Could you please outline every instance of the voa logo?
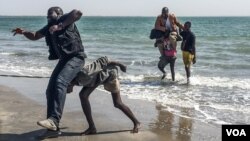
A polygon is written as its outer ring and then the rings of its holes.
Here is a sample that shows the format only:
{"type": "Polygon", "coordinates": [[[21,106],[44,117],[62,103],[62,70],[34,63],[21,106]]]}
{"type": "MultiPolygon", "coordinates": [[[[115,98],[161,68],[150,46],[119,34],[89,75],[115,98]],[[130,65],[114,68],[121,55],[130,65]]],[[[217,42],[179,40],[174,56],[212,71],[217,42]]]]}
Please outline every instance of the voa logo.
{"type": "Polygon", "coordinates": [[[246,136],[245,130],[244,129],[238,130],[240,129],[226,129],[227,135],[229,136],[233,135],[234,136],[246,136]]]}

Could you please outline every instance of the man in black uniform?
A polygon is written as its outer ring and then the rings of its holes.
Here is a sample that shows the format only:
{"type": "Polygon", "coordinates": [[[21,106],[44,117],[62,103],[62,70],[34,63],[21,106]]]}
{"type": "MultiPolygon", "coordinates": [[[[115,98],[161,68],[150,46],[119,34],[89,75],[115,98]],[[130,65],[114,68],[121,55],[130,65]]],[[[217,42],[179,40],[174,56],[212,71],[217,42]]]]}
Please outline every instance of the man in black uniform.
{"type": "Polygon", "coordinates": [[[12,31],[14,35],[19,34],[23,35],[27,38],[31,40],[37,40],[45,37],[47,45],[49,46],[49,60],[59,59],[58,63],[53,71],[48,84],[46,92],[47,102],[47,120],[38,121],[37,124],[47,129],[48,129],[44,136],[47,137],[54,137],[60,135],[61,133],[59,129],[59,123],[62,116],[63,111],[66,97],[67,89],[70,83],[76,76],[83,66],[85,62],[86,57],[78,29],[74,23],[81,18],[82,14],[80,10],[73,10],[65,15],[60,7],[52,7],[48,9],[47,18],[48,24],[41,29],[35,32],[26,31],[20,28],[17,28],[12,31]]]}

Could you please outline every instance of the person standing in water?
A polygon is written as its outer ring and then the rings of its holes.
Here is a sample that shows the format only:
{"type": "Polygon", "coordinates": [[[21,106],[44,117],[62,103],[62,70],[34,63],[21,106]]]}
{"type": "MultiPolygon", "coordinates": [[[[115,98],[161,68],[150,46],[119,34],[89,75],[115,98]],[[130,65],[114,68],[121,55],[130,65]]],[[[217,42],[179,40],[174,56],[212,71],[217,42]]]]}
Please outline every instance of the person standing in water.
{"type": "Polygon", "coordinates": [[[169,38],[170,44],[174,47],[172,48],[176,48],[177,44],[177,26],[182,29],[184,28],[182,24],[178,21],[175,15],[171,13],[169,13],[169,9],[167,7],[163,7],[162,10],[161,15],[158,16],[155,22],[155,29],[163,32],[164,34],[164,36],[160,38],[156,39],[156,41],[155,46],[159,49],[161,56],[164,55],[164,47],[163,42],[165,38],[169,38]]]}
{"type": "Polygon", "coordinates": [[[183,62],[185,66],[186,75],[187,79],[187,83],[189,84],[190,83],[190,79],[191,73],[190,71],[192,63],[195,64],[196,62],[196,49],[195,45],[196,39],[195,35],[191,30],[191,23],[190,21],[186,21],[184,25],[184,29],[180,34],[183,38],[183,40],[181,44],[182,55],[183,57],[183,62]]]}

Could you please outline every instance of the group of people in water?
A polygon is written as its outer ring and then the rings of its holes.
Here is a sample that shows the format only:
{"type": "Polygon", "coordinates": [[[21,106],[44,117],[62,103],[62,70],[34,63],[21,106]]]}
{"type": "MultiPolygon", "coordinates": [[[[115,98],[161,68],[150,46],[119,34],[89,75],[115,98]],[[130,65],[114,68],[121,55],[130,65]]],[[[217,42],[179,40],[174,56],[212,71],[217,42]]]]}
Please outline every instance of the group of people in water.
{"type": "MultiPolygon", "coordinates": [[[[47,24],[39,30],[35,32],[31,32],[20,28],[16,28],[12,30],[13,33],[25,36],[28,40],[38,40],[44,37],[47,45],[49,48],[49,60],[59,60],[52,73],[46,90],[47,106],[47,118],[44,120],[38,121],[37,124],[47,129],[45,133],[39,137],[43,138],[56,137],[61,135],[59,124],[62,117],[66,96],[66,94],[72,92],[75,85],[83,87],[79,94],[83,111],[90,126],[81,134],[85,135],[98,133],[92,117],[91,107],[89,101],[89,95],[100,85],[104,85],[104,88],[111,93],[113,101],[115,107],[120,109],[133,123],[132,133],[137,133],[140,127],[140,123],[129,108],[122,102],[120,94],[120,84],[118,78],[118,69],[126,73],[126,66],[116,61],[111,61],[106,57],[102,57],[91,63],[92,64],[85,65],[85,59],[87,56],[84,51],[81,38],[75,22],[81,18],[82,12],[78,10],[73,10],[65,15],[60,7],[52,7],[48,9],[47,16],[47,24]]],[[[170,64],[173,82],[175,80],[174,71],[174,65],[176,58],[176,54],[177,38],[178,34],[177,27],[184,30],[180,34],[183,38],[182,45],[183,59],[187,73],[187,78],[190,78],[190,70],[191,62],[195,63],[195,37],[191,30],[191,22],[186,22],[184,26],[181,25],[173,14],[169,14],[167,7],[163,7],[161,16],[158,16],[155,25],[155,29],[162,31],[164,35],[156,40],[156,47],[158,47],[161,54],[160,60],[158,66],[163,73],[163,79],[166,75],[164,68],[169,62],[170,64]]]]}
{"type": "Polygon", "coordinates": [[[178,21],[174,14],[170,14],[168,8],[163,6],[161,15],[158,16],[155,23],[155,27],[154,29],[159,31],[161,32],[155,32],[162,35],[156,37],[155,47],[158,47],[161,56],[158,65],[159,70],[163,73],[162,79],[166,78],[166,72],[164,69],[165,67],[169,62],[170,66],[171,73],[172,79],[172,81],[175,81],[175,71],[174,69],[177,51],[177,41],[182,41],[181,46],[183,61],[185,68],[187,79],[187,83],[190,83],[190,73],[191,64],[195,64],[196,62],[196,54],[195,41],[196,39],[194,34],[191,30],[191,22],[189,21],[185,22],[184,26],[178,21]],[[179,26],[179,32],[178,30],[177,26],[178,28],[179,26]]]}

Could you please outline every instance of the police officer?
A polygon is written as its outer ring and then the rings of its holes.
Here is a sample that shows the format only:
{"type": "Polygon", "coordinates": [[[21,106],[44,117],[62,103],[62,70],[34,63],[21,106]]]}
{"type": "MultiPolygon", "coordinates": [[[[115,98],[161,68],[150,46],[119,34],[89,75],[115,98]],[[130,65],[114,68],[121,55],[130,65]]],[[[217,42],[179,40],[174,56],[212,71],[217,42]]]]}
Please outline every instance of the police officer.
{"type": "Polygon", "coordinates": [[[47,119],[37,122],[37,124],[47,129],[48,129],[44,136],[47,137],[55,137],[61,134],[59,127],[59,123],[62,116],[64,106],[67,92],[67,87],[84,65],[86,56],[84,52],[84,47],[81,40],[79,32],[75,24],[75,22],[81,18],[82,12],[78,10],[73,10],[69,13],[63,15],[63,10],[59,7],[52,7],[48,9],[47,18],[48,23],[41,29],[35,32],[30,32],[20,28],[17,28],[12,31],[14,35],[19,34],[24,35],[28,39],[33,40],[37,40],[45,37],[46,43],[49,48],[49,60],[54,60],[59,59],[57,64],[53,71],[48,84],[46,92],[47,102],[47,119]]]}

